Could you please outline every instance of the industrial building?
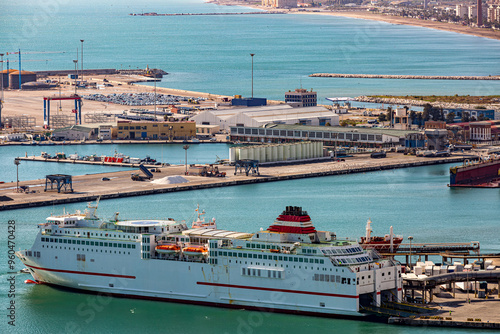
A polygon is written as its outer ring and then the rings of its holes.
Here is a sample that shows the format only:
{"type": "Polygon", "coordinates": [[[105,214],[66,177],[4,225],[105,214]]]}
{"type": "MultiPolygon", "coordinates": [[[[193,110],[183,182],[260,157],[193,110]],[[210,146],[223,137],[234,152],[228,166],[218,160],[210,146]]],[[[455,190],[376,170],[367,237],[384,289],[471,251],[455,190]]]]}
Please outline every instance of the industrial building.
{"type": "Polygon", "coordinates": [[[220,127],[217,125],[208,125],[196,124],[196,132],[197,136],[204,137],[211,137],[213,136],[220,131],[220,127]]]}
{"type": "Polygon", "coordinates": [[[97,138],[98,132],[98,128],[78,125],[72,125],[72,126],[55,129],[52,133],[52,137],[62,140],[84,140],[93,139],[97,138]]]}
{"type": "Polygon", "coordinates": [[[317,93],[312,91],[308,91],[305,89],[296,89],[292,92],[290,91],[285,94],[285,102],[294,106],[295,107],[304,107],[317,106],[317,93]]]}
{"type": "Polygon", "coordinates": [[[138,122],[126,120],[122,121],[119,121],[117,125],[118,129],[117,134],[117,139],[166,139],[170,140],[189,139],[196,136],[196,123],[191,121],[179,122],[160,122],[138,121],[138,122]]]}
{"type": "Polygon", "coordinates": [[[205,111],[189,119],[201,125],[219,125],[221,129],[226,130],[233,126],[254,127],[262,126],[269,123],[280,124],[296,124],[326,126],[334,126],[339,125],[339,115],[323,107],[292,108],[290,105],[278,105],[274,106],[267,106],[251,108],[246,108],[205,111]]]}
{"type": "Polygon", "coordinates": [[[28,82],[32,82],[37,80],[37,76],[36,73],[28,71],[21,71],[21,73],[18,72],[20,71],[14,70],[15,71],[10,70],[9,77],[9,88],[12,89],[19,89],[20,87],[20,83],[22,84],[21,85],[28,82]]]}
{"type": "Polygon", "coordinates": [[[406,136],[419,131],[374,128],[346,127],[303,126],[299,125],[268,124],[264,126],[257,127],[232,126],[230,129],[230,137],[232,141],[277,143],[301,141],[321,141],[326,145],[330,146],[363,147],[369,148],[384,147],[388,147],[396,145],[405,145],[405,140],[406,136]]]}
{"type": "Polygon", "coordinates": [[[323,142],[300,142],[281,144],[257,145],[238,147],[230,147],[229,158],[230,163],[239,160],[257,160],[260,164],[268,162],[282,162],[320,158],[324,156],[323,151],[323,142]]]}

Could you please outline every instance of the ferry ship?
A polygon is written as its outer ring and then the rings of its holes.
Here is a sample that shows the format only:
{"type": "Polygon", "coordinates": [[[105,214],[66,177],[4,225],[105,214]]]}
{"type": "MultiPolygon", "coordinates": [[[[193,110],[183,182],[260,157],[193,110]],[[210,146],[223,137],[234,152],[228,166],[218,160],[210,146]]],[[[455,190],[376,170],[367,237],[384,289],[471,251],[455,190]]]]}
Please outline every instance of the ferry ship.
{"type": "Polygon", "coordinates": [[[365,310],[389,301],[402,301],[401,266],[392,260],[379,258],[374,250],[363,250],[355,240],[338,239],[333,232],[316,230],[309,215],[300,207],[288,206],[267,230],[262,229],[255,233],[236,232],[218,229],[214,220],[205,224],[198,210],[198,218],[193,224],[194,228],[188,227],[185,221],[165,220],[119,220],[117,212],[111,220],[102,220],[96,216],[97,205],[89,205],[84,212],[48,217],[45,222],[38,225],[39,230],[32,248],[15,252],[37,283],[116,296],[187,303],[244,309],[325,316],[361,317],[366,315],[365,310]]]}
{"type": "Polygon", "coordinates": [[[500,187],[500,157],[495,155],[483,157],[477,162],[472,162],[467,160],[460,166],[450,167],[450,187],[483,187],[496,188],[500,187]]]}

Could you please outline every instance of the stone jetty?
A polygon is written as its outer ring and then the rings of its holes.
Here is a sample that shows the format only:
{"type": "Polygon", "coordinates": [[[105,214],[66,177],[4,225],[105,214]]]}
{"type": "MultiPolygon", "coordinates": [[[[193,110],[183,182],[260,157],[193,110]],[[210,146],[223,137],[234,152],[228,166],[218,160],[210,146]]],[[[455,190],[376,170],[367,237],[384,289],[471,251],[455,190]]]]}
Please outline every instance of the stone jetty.
{"type": "Polygon", "coordinates": [[[393,75],[371,74],[352,74],[330,73],[315,73],[308,76],[311,77],[320,77],[343,78],[357,78],[380,79],[413,79],[436,80],[500,80],[500,76],[439,76],[417,75],[393,75]]]}

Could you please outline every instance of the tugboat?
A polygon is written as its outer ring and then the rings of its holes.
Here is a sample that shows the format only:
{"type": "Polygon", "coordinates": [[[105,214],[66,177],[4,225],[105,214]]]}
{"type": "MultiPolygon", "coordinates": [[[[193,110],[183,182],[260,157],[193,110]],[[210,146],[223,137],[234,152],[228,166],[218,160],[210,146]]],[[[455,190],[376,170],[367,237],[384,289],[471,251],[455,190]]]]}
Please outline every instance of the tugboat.
{"type": "Polygon", "coordinates": [[[380,252],[396,252],[403,239],[403,236],[394,236],[393,231],[393,226],[390,227],[390,234],[388,234],[383,237],[375,236],[371,236],[372,231],[371,227],[372,221],[369,219],[366,226],[366,237],[361,237],[360,246],[364,249],[374,249],[380,252]]]}

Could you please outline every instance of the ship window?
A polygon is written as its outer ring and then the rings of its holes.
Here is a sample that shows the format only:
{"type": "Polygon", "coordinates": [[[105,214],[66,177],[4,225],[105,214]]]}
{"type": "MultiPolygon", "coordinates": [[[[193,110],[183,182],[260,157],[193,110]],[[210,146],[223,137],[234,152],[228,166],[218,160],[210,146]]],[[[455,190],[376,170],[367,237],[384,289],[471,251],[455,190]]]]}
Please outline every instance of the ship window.
{"type": "Polygon", "coordinates": [[[262,254],[259,254],[258,257],[258,259],[262,259],[262,254]]]}
{"type": "Polygon", "coordinates": [[[296,257],[294,257],[293,261],[296,262],[298,262],[300,260],[296,257]]]}
{"type": "Polygon", "coordinates": [[[243,253],[243,257],[246,258],[247,258],[247,253],[243,253]]]}
{"type": "Polygon", "coordinates": [[[89,241],[85,241],[85,245],[89,245],[89,241]]]}
{"type": "Polygon", "coordinates": [[[253,254],[253,258],[257,259],[255,258],[257,258],[257,254],[253,254]]]}
{"type": "Polygon", "coordinates": [[[262,245],[258,244],[257,243],[256,248],[260,249],[261,247],[260,246],[262,245]]]}
{"type": "Polygon", "coordinates": [[[315,259],[315,263],[319,263],[319,260],[317,259],[315,259]]]}
{"type": "Polygon", "coordinates": [[[351,285],[349,284],[351,284],[351,279],[349,278],[347,278],[347,284],[351,285]]]}
{"type": "Polygon", "coordinates": [[[92,240],[90,243],[91,246],[94,246],[94,242],[92,240]]]}
{"type": "Polygon", "coordinates": [[[246,243],[246,248],[250,248],[250,243],[246,243]]]}
{"type": "Polygon", "coordinates": [[[131,248],[132,245],[128,244],[127,247],[127,248],[131,248]]]}
{"type": "Polygon", "coordinates": [[[63,243],[67,243],[67,240],[65,239],[64,238],[63,243]]]}
{"type": "Polygon", "coordinates": [[[246,275],[246,268],[242,268],[242,274],[245,275],[246,275]]]}
{"type": "Polygon", "coordinates": [[[227,252],[223,252],[223,255],[226,256],[227,256],[227,252]]]}
{"type": "Polygon", "coordinates": [[[283,259],[282,255],[281,257],[280,255],[278,258],[279,261],[282,261],[283,259]]]}
{"type": "Polygon", "coordinates": [[[242,258],[240,257],[242,257],[242,253],[237,253],[238,257],[242,258]]]}
{"type": "Polygon", "coordinates": [[[273,256],[273,259],[276,260],[277,260],[277,256],[273,256]]]}
{"type": "Polygon", "coordinates": [[[259,278],[261,275],[261,271],[259,268],[257,271],[258,273],[259,278]]]}
{"type": "Polygon", "coordinates": [[[267,260],[267,255],[263,255],[263,259],[267,260]]]}
{"type": "Polygon", "coordinates": [[[53,238],[50,238],[50,242],[53,242],[53,238]]]}
{"type": "Polygon", "coordinates": [[[299,262],[303,262],[303,258],[299,258],[299,262]]]}
{"type": "Polygon", "coordinates": [[[255,244],[252,243],[251,246],[251,248],[255,248],[255,244]]]}

